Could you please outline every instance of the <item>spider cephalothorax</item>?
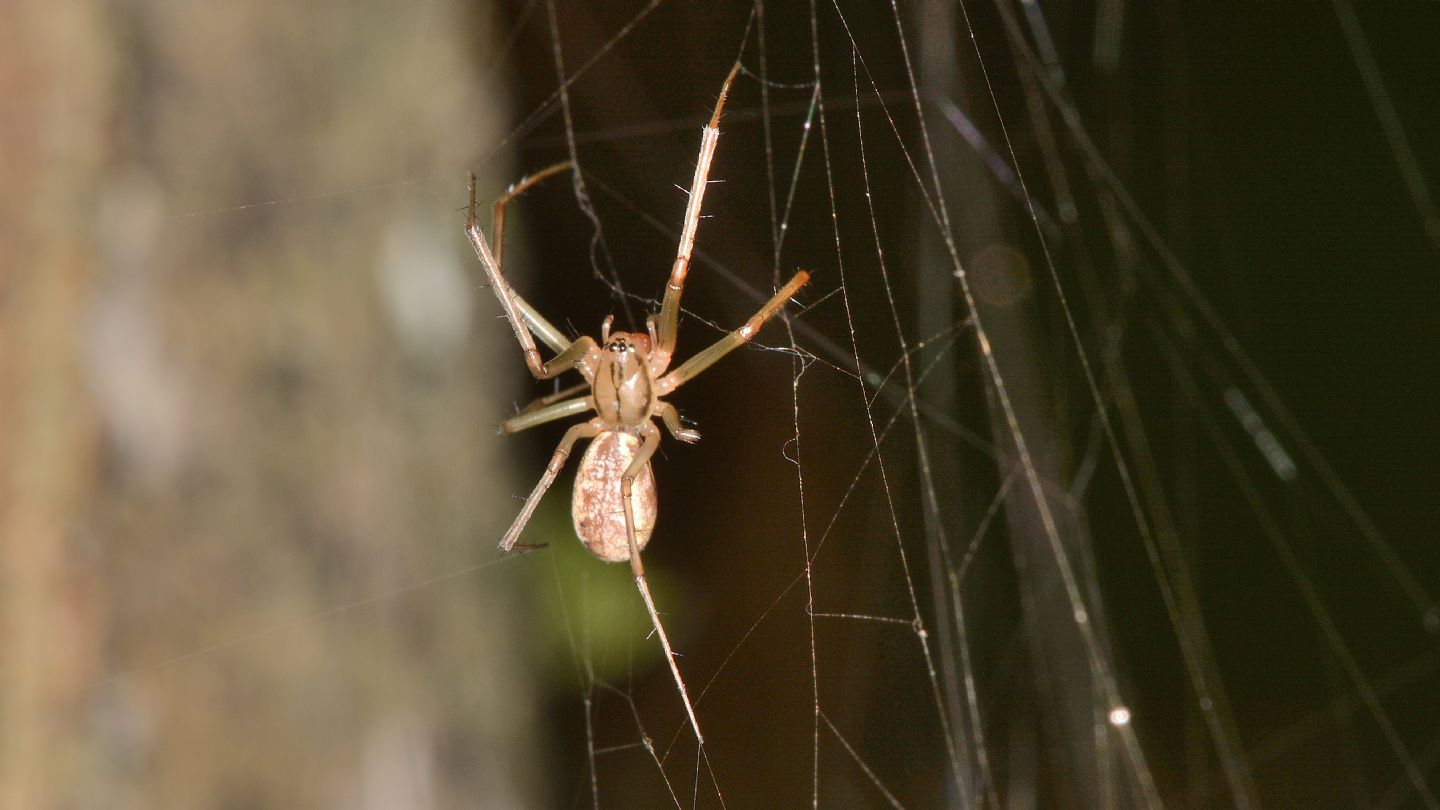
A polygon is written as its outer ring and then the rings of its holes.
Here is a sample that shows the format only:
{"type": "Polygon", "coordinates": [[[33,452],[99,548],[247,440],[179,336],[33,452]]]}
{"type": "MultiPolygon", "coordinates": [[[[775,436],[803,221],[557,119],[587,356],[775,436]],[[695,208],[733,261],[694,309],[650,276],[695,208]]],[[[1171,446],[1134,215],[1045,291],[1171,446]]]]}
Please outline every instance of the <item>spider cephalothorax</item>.
{"type": "Polygon", "coordinates": [[[591,394],[591,400],[599,418],[616,427],[634,427],[647,423],[656,410],[658,399],[655,383],[656,370],[650,359],[651,340],[647,334],[621,332],[610,334],[608,318],[603,335],[604,351],[598,351],[591,394]]]}
{"type": "Polygon", "coordinates": [[[656,417],[674,438],[691,444],[700,438],[696,431],[683,427],[675,407],[661,399],[750,339],[808,279],[806,271],[797,272],[747,323],[670,371],[676,342],[680,299],[688,270],[710,166],[719,135],[718,125],[728,89],[738,70],[738,63],[726,78],[709,124],[702,129],[702,141],[678,249],[659,313],[647,321],[647,333],[610,332],[613,316],[604,322],[599,343],[586,335],[570,341],[512,289],[502,275],[504,206],[539,181],[574,167],[568,162],[552,166],[519,183],[496,202],[493,209],[494,253],[477,223],[474,175],[470,177],[467,233],[522,348],[528,368],[537,379],[549,379],[574,369],[585,381],[535,401],[501,426],[508,433],[594,410],[594,417],[567,430],[545,471],[499,545],[504,552],[513,549],[541,497],[552,484],[579,439],[592,439],[578,467],[571,512],[577,534],[591,552],[606,561],[628,561],[676,682],[697,740],[703,740],[690,698],[647,586],[640,553],[653,531],[658,510],[651,459],[661,440],[656,417]],[[557,354],[543,363],[534,341],[537,337],[557,354]]]}

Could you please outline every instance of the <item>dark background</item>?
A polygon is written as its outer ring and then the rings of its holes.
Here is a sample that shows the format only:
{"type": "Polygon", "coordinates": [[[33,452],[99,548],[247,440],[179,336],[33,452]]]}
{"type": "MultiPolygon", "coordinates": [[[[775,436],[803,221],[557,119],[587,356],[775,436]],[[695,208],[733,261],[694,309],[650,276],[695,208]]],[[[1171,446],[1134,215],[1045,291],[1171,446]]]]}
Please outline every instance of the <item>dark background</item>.
{"type": "MultiPolygon", "coordinates": [[[[1266,380],[1419,584],[1432,588],[1440,563],[1435,547],[1435,450],[1437,242],[1427,238],[1330,5],[1163,5],[1123,11],[1111,67],[1096,63],[1097,9],[1064,3],[1043,5],[1088,136],[1266,380]]],[[[1179,287],[1134,220],[1122,216],[1130,253],[1109,242],[1099,188],[1052,106],[1049,112],[1081,212],[1073,233],[1088,242],[1084,257],[1072,241],[1047,244],[1095,364],[1104,349],[1095,332],[1117,323],[1126,344],[1121,356],[1199,597],[1260,801],[1284,806],[1411,805],[1396,756],[1370,720],[1246,497],[1256,497],[1343,635],[1409,748],[1434,765],[1435,643],[1356,528],[1179,287]],[[1296,485],[1278,483],[1222,401],[1228,389],[1243,390],[1303,470],[1296,485]],[[1195,409],[1205,408],[1226,442],[1218,448],[1195,409]],[[1174,364],[1191,369],[1194,391],[1176,383],[1174,364]],[[1238,483],[1224,459],[1234,457],[1250,477],[1238,483]]],[[[766,624],[794,623],[788,638],[735,644],[795,573],[795,551],[776,553],[773,538],[798,542],[793,474],[778,452],[792,429],[786,359],[753,352],[728,361],[673,398],[707,437],[698,448],[667,446],[660,474],[663,518],[649,557],[681,571],[708,609],[703,650],[690,649],[681,665],[703,679],[734,652],[701,716],[787,718],[797,726],[724,728],[712,737],[714,766],[743,756],[759,786],[730,786],[728,802],[798,804],[810,793],[809,675],[801,595],[790,591],[766,624]],[[763,656],[758,673],[732,669],[763,656]]],[[[730,61],[748,9],[663,7],[570,89],[581,158],[588,172],[628,194],[667,227],[677,229],[699,124],[730,61]]],[[[1124,685],[1163,798],[1218,807],[1230,801],[1193,709],[1194,696],[1114,463],[1103,450],[1082,510],[1124,685]]],[[[944,757],[914,640],[821,621],[821,707],[861,729],[851,741],[908,805],[940,802],[944,757]]],[[[802,305],[839,286],[821,144],[811,140],[782,267],[769,269],[759,84],[742,76],[728,107],[699,247],[759,290],[797,265],[818,271],[802,305]]],[[[915,161],[924,157],[890,9],[842,6],[861,55],[867,165],[907,341],[921,339],[918,298],[950,297],[956,322],[967,315],[944,261],[918,247],[928,222],[886,114],[915,161]]],[[[1040,354],[1041,391],[1014,387],[1055,415],[1041,433],[1068,475],[1093,456],[1093,407],[1027,211],[983,169],[962,156],[941,171],[963,262],[991,244],[1013,244],[1029,259],[1034,287],[1015,351],[1040,354]],[[987,214],[964,213],[978,197],[987,214]]],[[[849,38],[831,8],[821,8],[818,27],[845,276],[862,359],[883,369],[898,358],[861,193],[849,38]]],[[[954,98],[1002,155],[1007,134],[1030,191],[1047,211],[1057,211],[1016,61],[993,5],[966,5],[988,76],[983,76],[962,24],[944,6],[903,11],[913,56],[936,25],[955,38],[954,98]]],[[[1009,553],[991,549],[970,606],[987,730],[1000,738],[1031,721],[1010,712],[1044,664],[1019,651],[1027,622],[1009,553]]],[[[1435,14],[1417,3],[1361,10],[1359,19],[1425,178],[1436,170],[1434,63],[1426,38],[1435,14]]],[[[811,528],[821,525],[872,439],[842,374],[813,367],[800,384],[802,457],[811,528]]],[[[842,557],[816,561],[817,591],[858,614],[905,615],[904,572],[876,543],[892,542],[884,487],[865,478],[862,508],[845,512],[842,557]]],[[[528,202],[545,285],[531,288],[544,311],[566,313],[585,332],[607,312],[604,287],[587,275],[590,231],[566,189],[528,202]]],[[[999,485],[993,463],[932,423],[926,427],[950,541],[969,536],[999,485]]],[[[654,300],[674,242],[591,188],[609,248],[630,292],[654,300]]],[[[934,625],[914,446],[906,439],[890,459],[889,481],[927,624],[934,625]]],[[[807,7],[766,7],[767,65],[775,82],[808,83],[813,70],[807,7]]],[[[990,384],[968,338],[948,355],[958,394],[928,391],[978,433],[996,435],[990,384]]],[[[548,26],[530,24],[514,73],[522,109],[538,109],[556,89],[548,26]]],[[[688,311],[725,326],[741,322],[755,298],[699,266],[686,293],[688,311]]],[[[784,192],[810,87],[773,91],[778,186],[784,192]]],[[[595,50],[631,13],[588,10],[560,19],[568,66],[595,50]]],[[[1060,806],[1088,780],[1068,772],[1054,736],[1037,756],[1041,805],[1060,806]]],[[[836,356],[802,334],[797,343],[833,364],[853,364],[844,312],[833,299],[802,317],[844,349],[836,356]]],[[[563,131],[528,133],[522,169],[564,159],[563,131]]],[[[822,795],[851,767],[822,726],[822,795]]],[[[926,109],[938,156],[967,151],[935,106],[926,109]]],[[[995,741],[992,759],[1002,772],[1026,755],[995,741]]],[[[657,667],[642,694],[655,701],[672,687],[657,667]]],[[[562,703],[567,739],[583,735],[580,713],[562,703]]],[[[529,439],[538,458],[560,429],[529,439]]],[[[681,345],[702,347],[697,328],[690,318],[681,345]]],[[[761,341],[783,346],[784,332],[771,326],[761,341]]],[[[758,70],[752,33],[744,64],[758,70]]],[[[922,94],[946,92],[921,76],[922,94]]],[[[1122,803],[1138,799],[1120,777],[1122,803]]]]}

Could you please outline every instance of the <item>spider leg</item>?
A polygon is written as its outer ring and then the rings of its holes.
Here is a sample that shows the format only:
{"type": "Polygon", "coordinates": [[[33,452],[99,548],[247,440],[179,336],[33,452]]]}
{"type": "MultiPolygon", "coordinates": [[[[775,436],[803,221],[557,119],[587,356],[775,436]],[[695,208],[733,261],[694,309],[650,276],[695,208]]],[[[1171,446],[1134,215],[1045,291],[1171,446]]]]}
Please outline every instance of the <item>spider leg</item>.
{"type": "MultiPolygon", "coordinates": [[[[530,408],[501,423],[502,433],[510,434],[525,430],[549,422],[583,413],[592,407],[588,396],[574,398],[543,406],[530,408]]],[[[540,402],[549,397],[535,401],[540,402]]],[[[588,386],[588,382],[581,385],[588,386]]]]}
{"type": "Polygon", "coordinates": [[[677,410],[673,404],[665,402],[657,402],[656,412],[661,418],[667,430],[675,439],[687,443],[697,443],[700,439],[700,432],[683,427],[677,410]]]}
{"type": "Polygon", "coordinates": [[[594,368],[598,363],[599,352],[596,342],[588,336],[582,336],[569,345],[566,349],[542,364],[537,375],[538,379],[551,379],[572,368],[578,370],[587,381],[591,380],[594,368]]]}
{"type": "Polygon", "coordinates": [[[550,394],[539,397],[533,400],[518,412],[516,416],[523,416],[560,401],[576,396],[590,387],[590,383],[583,381],[550,394]]]}
{"type": "Polygon", "coordinates": [[[580,439],[593,437],[602,430],[603,425],[598,418],[571,427],[565,434],[556,449],[545,471],[500,543],[499,548],[504,552],[509,552],[515,545],[516,541],[528,522],[539,501],[550,487],[570,454],[574,444],[580,439]]]}
{"type": "Polygon", "coordinates": [[[557,353],[564,351],[571,342],[565,334],[551,324],[535,309],[516,292],[507,282],[507,288],[521,318],[529,329],[543,342],[557,353]]]}
{"type": "Polygon", "coordinates": [[[749,342],[767,320],[778,312],[787,300],[809,280],[809,274],[805,271],[800,271],[740,328],[728,334],[710,346],[694,355],[680,366],[660,379],[657,386],[659,395],[664,396],[703,371],[733,350],[749,342]]]}
{"type": "MultiPolygon", "coordinates": [[[[562,355],[575,346],[562,333],[545,319],[514,290],[503,277],[500,266],[493,254],[476,218],[476,180],[472,173],[469,178],[469,203],[467,211],[466,232],[522,349],[528,366],[534,376],[543,380],[555,374],[547,374],[531,334],[532,330],[544,342],[562,355]]],[[[589,366],[582,366],[582,374],[589,366]]],[[[565,369],[576,364],[572,362],[565,369]]]]}
{"type": "Polygon", "coordinates": [[[683,701],[697,741],[703,744],[703,738],[687,689],[648,587],[636,537],[632,500],[632,488],[634,480],[639,476],[657,448],[660,440],[660,430],[651,422],[646,422],[641,429],[643,433],[643,443],[621,479],[622,499],[624,506],[630,555],[629,559],[635,581],[662,647],[683,701]]]}
{"type": "MultiPolygon", "coordinates": [[[[532,187],[562,171],[573,167],[572,162],[566,161],[548,167],[522,179],[492,205],[492,225],[493,253],[496,265],[503,275],[503,265],[505,233],[505,209],[508,204],[532,187]]],[[[510,292],[522,318],[534,333],[557,353],[563,351],[570,341],[510,288],[510,292]]]]}
{"type": "Polygon", "coordinates": [[[523,178],[494,203],[492,207],[492,225],[491,236],[494,242],[493,251],[497,266],[503,268],[504,243],[505,235],[505,206],[534,186],[562,171],[574,168],[569,160],[547,167],[533,174],[523,178]]]}
{"type": "Polygon", "coordinates": [[[661,370],[667,367],[676,345],[680,300],[687,275],[712,160],[719,138],[718,125],[730,86],[739,68],[738,61],[724,80],[711,120],[702,130],[702,140],[690,191],[676,257],[663,298],[657,326],[658,340],[652,356],[661,370]]]}

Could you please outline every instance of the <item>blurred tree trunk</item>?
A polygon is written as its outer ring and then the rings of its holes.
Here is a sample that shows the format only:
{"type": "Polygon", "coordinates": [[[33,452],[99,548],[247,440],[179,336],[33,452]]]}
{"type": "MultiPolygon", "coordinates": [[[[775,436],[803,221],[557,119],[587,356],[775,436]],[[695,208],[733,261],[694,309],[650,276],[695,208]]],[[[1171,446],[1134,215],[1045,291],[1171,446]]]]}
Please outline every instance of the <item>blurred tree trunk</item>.
{"type": "Polygon", "coordinates": [[[0,807],[510,807],[541,803],[535,689],[527,677],[525,631],[515,620],[512,566],[481,568],[510,515],[508,474],[494,434],[504,396],[490,380],[522,380],[510,352],[480,351],[472,309],[477,287],[461,231],[465,168],[479,163],[485,188],[501,188],[511,169],[491,151],[509,119],[496,86],[491,18],[451,4],[185,4],[152,0],[9,4],[0,37],[3,216],[0,220],[0,460],[0,807]]]}
{"type": "Polygon", "coordinates": [[[0,209],[0,405],[0,681],[0,807],[51,806],[54,788],[74,777],[77,757],[66,737],[77,727],[85,689],[95,677],[97,646],[89,566],[72,552],[76,516],[94,493],[93,458],[94,416],[83,395],[82,360],[75,328],[88,308],[92,290],[94,246],[81,224],[63,213],[84,206],[103,156],[102,124],[110,113],[103,75],[108,56],[95,8],[87,5],[22,2],[6,7],[7,24],[0,29],[0,122],[4,194],[0,209]]]}

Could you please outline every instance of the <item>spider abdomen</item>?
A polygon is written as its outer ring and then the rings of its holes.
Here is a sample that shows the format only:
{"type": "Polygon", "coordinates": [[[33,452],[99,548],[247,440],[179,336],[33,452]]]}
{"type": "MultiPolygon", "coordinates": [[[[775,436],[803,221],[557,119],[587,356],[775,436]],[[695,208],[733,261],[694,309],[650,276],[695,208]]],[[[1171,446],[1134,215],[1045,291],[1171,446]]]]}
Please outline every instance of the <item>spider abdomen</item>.
{"type": "MultiPolygon", "coordinates": [[[[594,437],[580,460],[573,489],[572,518],[577,536],[593,554],[605,561],[622,562],[631,558],[622,495],[622,478],[642,445],[639,438],[623,430],[604,430],[594,437]]],[[[643,549],[652,533],[657,513],[657,500],[654,476],[650,465],[647,461],[633,482],[631,496],[635,536],[638,548],[643,549]]]]}

